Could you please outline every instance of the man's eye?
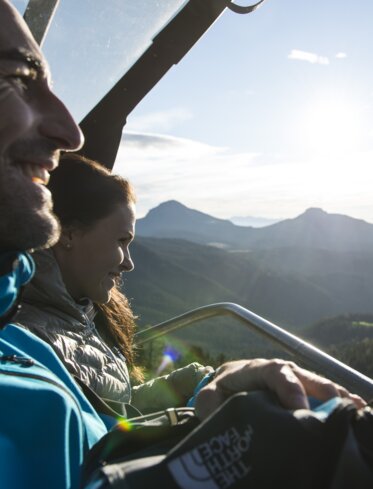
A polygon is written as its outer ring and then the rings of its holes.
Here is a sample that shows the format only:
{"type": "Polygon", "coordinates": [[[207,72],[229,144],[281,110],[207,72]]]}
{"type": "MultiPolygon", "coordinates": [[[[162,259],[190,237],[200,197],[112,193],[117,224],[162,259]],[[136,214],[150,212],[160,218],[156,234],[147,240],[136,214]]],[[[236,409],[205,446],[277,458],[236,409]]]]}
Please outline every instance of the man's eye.
{"type": "Polygon", "coordinates": [[[36,80],[37,76],[37,75],[36,71],[27,69],[27,70],[18,70],[12,74],[10,74],[6,77],[12,84],[16,85],[19,89],[23,90],[27,90],[30,86],[31,83],[36,80]]]}
{"type": "Polygon", "coordinates": [[[15,85],[22,90],[26,90],[29,88],[30,84],[33,80],[33,78],[29,77],[30,76],[15,74],[17,75],[11,75],[6,78],[9,80],[15,85]]]}

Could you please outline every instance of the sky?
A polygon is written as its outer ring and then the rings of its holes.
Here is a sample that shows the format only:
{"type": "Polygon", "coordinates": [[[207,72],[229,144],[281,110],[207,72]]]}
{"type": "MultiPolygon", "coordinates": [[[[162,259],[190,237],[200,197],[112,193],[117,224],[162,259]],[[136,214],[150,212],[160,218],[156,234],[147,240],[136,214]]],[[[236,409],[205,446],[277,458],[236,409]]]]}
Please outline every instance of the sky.
{"type": "MultiPolygon", "coordinates": [[[[356,0],[352,3],[345,0],[267,0],[260,9],[249,15],[240,15],[226,11],[179,64],[172,68],[131,114],[126,125],[114,170],[130,179],[136,188],[139,217],[165,200],[175,199],[192,208],[223,218],[234,216],[253,216],[280,219],[295,217],[310,207],[320,207],[331,213],[339,213],[373,222],[373,31],[371,24],[373,17],[373,2],[369,0],[356,0]]],[[[56,90],[72,109],[78,119],[81,115],[80,100],[88,101],[93,88],[85,88],[84,98],[79,88],[74,70],[59,72],[51,61],[52,73],[57,72],[55,83],[56,90]]],[[[66,10],[60,14],[72,23],[72,0],[60,0],[66,10]]],[[[46,42],[45,50],[48,60],[56,54],[56,48],[46,42]]],[[[75,51],[63,44],[68,62],[73,64],[75,51]]],[[[95,0],[80,0],[79,6],[98,4],[102,10],[102,3],[95,0]]],[[[123,20],[118,13],[116,22],[123,27],[123,20]]],[[[26,0],[16,0],[15,4],[20,7],[26,0]]],[[[95,71],[88,78],[96,82],[95,71]]],[[[114,30],[113,24],[100,22],[114,30]]],[[[110,37],[106,44],[112,50],[110,37]]]]}
{"type": "Polygon", "coordinates": [[[346,1],[320,0],[296,2],[292,0],[268,0],[261,8],[249,15],[238,15],[228,11],[222,16],[178,66],[174,67],[133,112],[126,126],[121,150],[114,170],[128,175],[138,189],[140,214],[167,199],[176,199],[193,208],[224,218],[247,215],[274,218],[295,217],[309,207],[320,207],[328,212],[346,214],[373,222],[373,31],[371,27],[373,4],[370,0],[357,0],[352,4],[346,1]]]}

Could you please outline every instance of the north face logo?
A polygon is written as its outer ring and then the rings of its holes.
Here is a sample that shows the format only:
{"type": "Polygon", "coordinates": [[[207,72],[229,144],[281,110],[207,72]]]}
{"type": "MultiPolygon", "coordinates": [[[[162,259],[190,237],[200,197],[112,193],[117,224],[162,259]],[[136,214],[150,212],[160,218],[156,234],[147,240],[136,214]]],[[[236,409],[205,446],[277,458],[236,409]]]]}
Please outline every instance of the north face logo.
{"type": "Polygon", "coordinates": [[[251,469],[247,462],[243,459],[243,455],[248,452],[253,434],[253,430],[250,424],[241,433],[235,428],[230,428],[220,435],[214,436],[204,443],[199,445],[194,449],[172,460],[168,463],[168,467],[175,480],[182,489],[227,489],[235,483],[247,476],[251,469]]]}

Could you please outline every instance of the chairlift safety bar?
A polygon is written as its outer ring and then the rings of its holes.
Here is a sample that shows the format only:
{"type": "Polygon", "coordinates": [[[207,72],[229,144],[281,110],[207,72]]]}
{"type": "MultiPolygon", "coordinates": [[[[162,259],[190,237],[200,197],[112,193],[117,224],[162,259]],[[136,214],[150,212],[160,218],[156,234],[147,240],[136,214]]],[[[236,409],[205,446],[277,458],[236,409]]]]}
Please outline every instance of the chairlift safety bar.
{"type": "Polygon", "coordinates": [[[136,333],[136,341],[139,346],[158,337],[202,320],[217,316],[229,315],[235,317],[250,329],[279,346],[304,363],[307,367],[320,373],[367,400],[373,399],[373,380],[320,350],[312,345],[239,305],[227,302],[208,305],[192,310],[181,315],[136,333]]]}

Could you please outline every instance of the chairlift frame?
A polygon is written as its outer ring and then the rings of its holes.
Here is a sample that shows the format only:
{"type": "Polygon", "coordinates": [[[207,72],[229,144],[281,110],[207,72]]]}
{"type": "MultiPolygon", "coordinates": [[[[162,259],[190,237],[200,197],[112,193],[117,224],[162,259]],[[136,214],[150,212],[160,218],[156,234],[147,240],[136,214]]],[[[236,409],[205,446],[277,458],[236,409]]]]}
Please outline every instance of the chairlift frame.
{"type": "Polygon", "coordinates": [[[37,43],[42,46],[55,13],[58,7],[60,0],[29,0],[24,14],[24,18],[37,43]]]}

